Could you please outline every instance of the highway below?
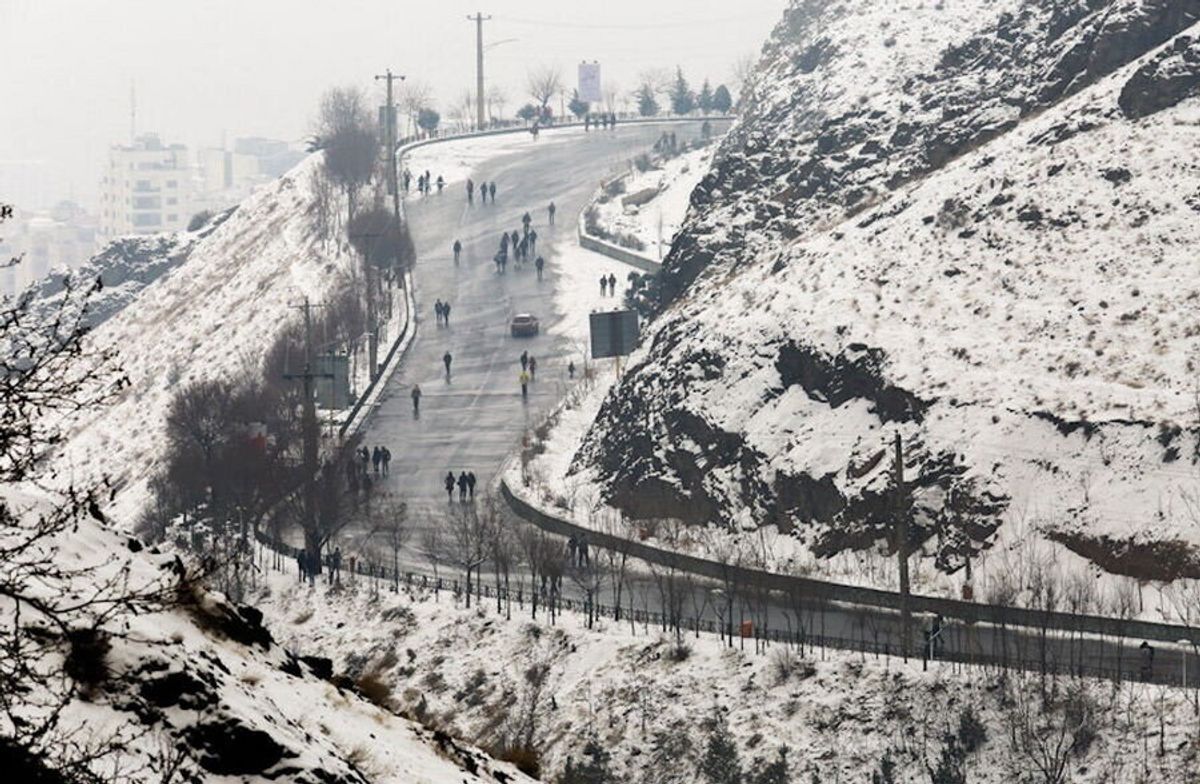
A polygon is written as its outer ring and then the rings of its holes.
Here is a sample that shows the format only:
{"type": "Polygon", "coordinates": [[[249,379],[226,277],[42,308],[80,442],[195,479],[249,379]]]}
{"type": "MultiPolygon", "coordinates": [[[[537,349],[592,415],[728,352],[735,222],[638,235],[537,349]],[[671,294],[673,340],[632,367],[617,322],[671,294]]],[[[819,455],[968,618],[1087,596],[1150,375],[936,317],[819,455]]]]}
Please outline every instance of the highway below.
{"type": "MultiPolygon", "coordinates": [[[[430,575],[433,567],[422,549],[422,529],[441,525],[457,502],[449,500],[442,482],[447,472],[474,471],[479,495],[489,486],[525,433],[560,400],[568,386],[566,363],[582,364],[582,349],[560,334],[554,291],[560,283],[559,260],[564,249],[574,246],[577,219],[603,178],[621,169],[634,156],[649,149],[665,126],[619,126],[614,132],[553,131],[476,165],[473,180],[497,182],[496,203],[468,202],[463,182],[451,182],[443,193],[407,199],[406,209],[417,250],[414,290],[418,310],[414,340],[364,429],[366,445],[386,444],[393,454],[390,475],[382,480],[383,489],[406,502],[413,531],[401,557],[401,570],[430,575]],[[523,213],[529,212],[538,235],[536,253],[547,259],[545,278],[539,282],[531,261],[523,267],[510,260],[505,275],[492,262],[502,231],[520,230],[523,213]],[[512,315],[531,312],[541,320],[542,334],[532,338],[513,338],[508,327],[512,315]],[[527,402],[522,400],[518,378],[522,350],[538,358],[538,371],[527,402]],[[437,300],[451,304],[449,326],[439,325],[433,311],[437,300]],[[557,206],[557,226],[548,226],[546,207],[553,200],[557,206]],[[411,392],[417,384],[422,392],[419,416],[413,410],[411,392]],[[456,264],[450,247],[456,238],[463,243],[462,257],[456,264]],[[445,374],[443,355],[453,356],[450,375],[445,374]]],[[[1119,666],[1127,677],[1145,664],[1154,680],[1178,682],[1185,659],[1180,649],[1158,644],[1153,658],[1138,648],[1140,640],[1097,639],[1020,629],[997,630],[948,622],[939,638],[945,655],[972,661],[1001,659],[1028,667],[1105,674],[1119,666]]],[[[838,604],[808,605],[800,612],[781,596],[770,597],[754,611],[740,595],[732,616],[779,630],[803,624],[809,636],[835,638],[895,654],[901,650],[899,620],[893,613],[838,604]]],[[[657,614],[669,606],[718,627],[729,620],[721,587],[699,579],[671,585],[669,598],[663,576],[642,563],[633,566],[622,605],[657,614]]],[[[343,532],[343,546],[378,552],[384,548],[360,528],[343,532]]],[[[922,631],[933,619],[920,617],[914,625],[912,651],[920,656],[922,631]]],[[[584,595],[577,580],[563,579],[562,596],[578,600],[584,595]]],[[[699,123],[680,123],[672,127],[681,140],[699,134],[699,123]]],[[[612,581],[605,584],[600,601],[612,604],[612,581]]],[[[440,574],[447,579],[463,579],[443,564],[440,574]]],[[[1190,666],[1200,675],[1195,656],[1190,666]]]]}

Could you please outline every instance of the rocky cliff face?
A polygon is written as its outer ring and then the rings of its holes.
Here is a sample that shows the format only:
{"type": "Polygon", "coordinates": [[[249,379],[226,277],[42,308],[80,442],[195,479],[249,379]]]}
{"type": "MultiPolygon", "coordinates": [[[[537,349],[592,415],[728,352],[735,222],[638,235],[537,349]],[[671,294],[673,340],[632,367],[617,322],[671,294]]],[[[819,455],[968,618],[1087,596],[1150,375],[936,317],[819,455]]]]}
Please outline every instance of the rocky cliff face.
{"type": "MultiPolygon", "coordinates": [[[[1200,351],[1195,321],[1186,316],[1200,297],[1200,281],[1189,249],[1200,236],[1200,171],[1191,152],[1200,138],[1200,0],[1005,0],[931,4],[797,0],[767,43],[738,122],[692,199],[690,216],[667,261],[651,333],[576,456],[573,470],[599,481],[610,503],[636,517],[675,516],[694,523],[779,524],[821,555],[870,544],[884,535],[892,440],[899,433],[916,514],[916,539],[929,541],[943,568],[1030,527],[1083,553],[1101,539],[1193,549],[1199,538],[1186,512],[1186,485],[1196,474],[1199,417],[1193,392],[1200,351]]],[[[1141,567],[1105,558],[1105,567],[1133,573],[1141,567]]]]}

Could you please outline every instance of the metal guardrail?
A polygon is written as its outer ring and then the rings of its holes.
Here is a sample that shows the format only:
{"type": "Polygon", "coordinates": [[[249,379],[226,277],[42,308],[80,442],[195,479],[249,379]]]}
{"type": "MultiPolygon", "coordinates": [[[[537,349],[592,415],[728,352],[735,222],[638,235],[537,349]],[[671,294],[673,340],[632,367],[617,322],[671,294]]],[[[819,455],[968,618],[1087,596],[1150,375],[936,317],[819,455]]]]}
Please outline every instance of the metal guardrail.
{"type": "MultiPolygon", "coordinates": [[[[800,577],[723,563],[660,548],[575,524],[546,513],[513,493],[503,478],[498,482],[501,495],[515,514],[542,529],[564,537],[583,536],[594,546],[624,553],[641,560],[707,578],[758,587],[782,594],[896,611],[902,609],[902,595],[896,592],[800,577]]],[[[913,613],[935,614],[969,623],[985,623],[1000,627],[1021,627],[1175,643],[1185,639],[1200,644],[1200,628],[1154,622],[1006,606],[912,594],[907,603],[913,613]]]]}

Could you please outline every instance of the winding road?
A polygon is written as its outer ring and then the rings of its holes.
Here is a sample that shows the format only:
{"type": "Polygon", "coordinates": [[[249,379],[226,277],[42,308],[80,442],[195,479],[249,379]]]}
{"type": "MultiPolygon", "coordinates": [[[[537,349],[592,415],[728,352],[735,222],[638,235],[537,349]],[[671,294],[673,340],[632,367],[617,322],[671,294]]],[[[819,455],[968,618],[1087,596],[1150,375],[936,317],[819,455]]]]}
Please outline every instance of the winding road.
{"type": "MultiPolygon", "coordinates": [[[[467,202],[464,182],[451,182],[443,193],[409,199],[405,204],[417,252],[414,281],[417,310],[415,338],[365,426],[365,443],[389,445],[394,457],[383,488],[405,498],[414,530],[440,524],[449,506],[442,483],[446,472],[474,471],[480,489],[489,485],[527,430],[561,399],[568,386],[566,366],[571,357],[580,365],[583,349],[561,335],[562,316],[555,308],[555,288],[563,284],[559,259],[568,248],[577,259],[576,221],[601,181],[651,146],[664,130],[660,125],[626,125],[611,131],[554,130],[507,149],[472,172],[473,180],[497,182],[497,203],[467,202]],[[498,273],[492,261],[502,231],[520,230],[522,215],[528,211],[538,232],[537,251],[547,262],[544,280],[538,281],[531,261],[523,268],[510,261],[506,275],[498,273]],[[527,403],[520,397],[518,356],[524,349],[538,358],[538,373],[527,403]],[[513,314],[530,311],[541,319],[542,333],[534,338],[511,338],[508,326],[513,314]],[[433,305],[437,299],[451,304],[449,326],[438,325],[433,305]],[[423,390],[419,416],[414,414],[410,393],[415,384],[423,390]],[[556,227],[547,226],[547,206],[552,199],[558,207],[556,227]],[[456,265],[450,248],[456,238],[463,243],[462,259],[456,265]],[[448,378],[441,359],[447,351],[454,357],[448,378]]],[[[947,656],[973,661],[1002,659],[1031,669],[1084,670],[1097,675],[1120,667],[1127,675],[1150,663],[1136,640],[1040,634],[1038,629],[1007,629],[947,623],[940,638],[947,656]]],[[[809,635],[859,641],[896,654],[902,629],[895,613],[834,603],[804,608],[809,635]]],[[[629,577],[627,601],[648,612],[661,612],[666,602],[662,580],[640,563],[629,577]]],[[[675,587],[687,593],[684,612],[720,625],[717,586],[699,580],[675,587]]],[[[1181,648],[1158,645],[1150,675],[1155,680],[1178,683],[1187,659],[1181,648]]],[[[782,597],[773,597],[757,616],[779,630],[800,620],[782,597]]],[[[420,537],[414,537],[402,557],[401,570],[429,574],[430,564],[420,555],[420,537]]],[[[700,123],[679,122],[671,127],[681,140],[700,134],[700,123]]],[[[578,600],[583,592],[566,580],[563,596],[578,600]]],[[[1200,674],[1197,658],[1192,656],[1193,683],[1200,674]]],[[[362,530],[344,532],[347,540],[364,536],[362,530]]],[[[737,608],[735,617],[748,617],[749,608],[737,608]]],[[[918,629],[932,620],[918,619],[918,629]]]]}

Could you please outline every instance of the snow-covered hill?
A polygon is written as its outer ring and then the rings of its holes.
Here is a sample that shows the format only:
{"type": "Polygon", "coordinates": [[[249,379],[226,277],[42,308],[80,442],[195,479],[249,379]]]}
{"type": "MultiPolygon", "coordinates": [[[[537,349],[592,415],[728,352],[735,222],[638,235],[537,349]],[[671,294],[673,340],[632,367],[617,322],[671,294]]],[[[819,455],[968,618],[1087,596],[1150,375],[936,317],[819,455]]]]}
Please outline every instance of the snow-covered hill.
{"type": "Polygon", "coordinates": [[[113,517],[123,525],[132,525],[146,497],[144,489],[163,453],[166,412],[174,394],[193,379],[230,377],[247,368],[257,368],[283,325],[300,316],[296,308],[306,297],[318,302],[329,291],[339,272],[358,262],[346,243],[331,241],[318,228],[319,199],[313,189],[321,158],[312,156],[282,178],[260,189],[218,226],[198,233],[150,240],[180,249],[186,259],[132,294],[121,309],[97,327],[90,338],[95,349],[115,348],[118,361],[131,384],[111,404],[81,413],[68,427],[68,439],[54,462],[59,481],[90,484],[106,476],[116,489],[113,517]]]}
{"type": "Polygon", "coordinates": [[[901,433],[920,537],[952,569],[974,548],[1002,545],[1031,529],[1113,571],[1151,578],[1200,577],[1200,526],[1194,510],[1200,437],[1196,392],[1200,343],[1193,315],[1200,290],[1194,250],[1200,235],[1200,3],[1193,0],[1004,0],[936,3],[796,0],[767,44],[739,119],[693,198],[688,222],[666,262],[660,316],[622,384],[609,397],[574,462],[576,473],[600,483],[610,503],[634,516],[678,516],[691,521],[781,526],[819,555],[871,545],[886,533],[891,438],[901,433]]]}

